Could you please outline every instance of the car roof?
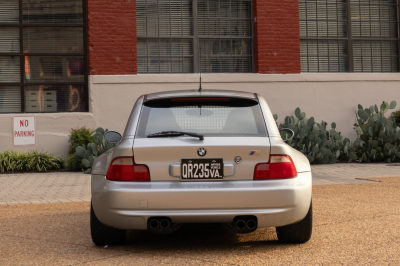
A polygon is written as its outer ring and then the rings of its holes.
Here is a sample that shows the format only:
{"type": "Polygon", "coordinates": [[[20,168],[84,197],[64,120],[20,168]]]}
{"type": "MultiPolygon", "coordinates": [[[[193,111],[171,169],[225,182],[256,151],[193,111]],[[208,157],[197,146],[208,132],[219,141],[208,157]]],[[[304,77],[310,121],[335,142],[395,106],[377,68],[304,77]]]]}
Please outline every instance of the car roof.
{"type": "Polygon", "coordinates": [[[254,93],[244,92],[240,91],[224,90],[204,90],[200,91],[196,90],[177,90],[175,91],[168,91],[156,93],[149,94],[145,96],[146,101],[147,100],[152,100],[165,98],[184,97],[208,97],[212,96],[229,97],[240,98],[255,99],[256,97],[254,93]]]}

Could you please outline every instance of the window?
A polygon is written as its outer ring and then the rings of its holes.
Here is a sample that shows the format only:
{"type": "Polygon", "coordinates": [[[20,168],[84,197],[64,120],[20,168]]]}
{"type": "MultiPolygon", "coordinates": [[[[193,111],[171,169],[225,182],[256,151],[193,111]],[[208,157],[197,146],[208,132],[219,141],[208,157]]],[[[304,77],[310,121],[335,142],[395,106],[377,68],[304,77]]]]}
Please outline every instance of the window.
{"type": "Polygon", "coordinates": [[[199,72],[199,64],[202,72],[219,73],[245,73],[252,72],[253,66],[252,31],[252,0],[136,0],[137,12],[137,36],[138,73],[188,73],[199,72]]]}
{"type": "Polygon", "coordinates": [[[299,0],[300,18],[301,58],[302,72],[399,72],[399,65],[398,6],[397,0],[299,0]]]}
{"type": "Polygon", "coordinates": [[[149,107],[145,106],[143,108],[138,130],[138,137],[145,139],[148,135],[163,131],[174,131],[193,132],[207,136],[246,136],[251,137],[262,136],[266,136],[266,130],[259,105],[238,107],[212,105],[196,106],[177,106],[166,108],[149,107]]]}
{"type": "Polygon", "coordinates": [[[29,113],[52,112],[80,112],[88,110],[87,79],[86,67],[87,63],[86,52],[86,36],[84,4],[84,0],[57,1],[53,0],[0,0],[0,113],[29,113]]]}

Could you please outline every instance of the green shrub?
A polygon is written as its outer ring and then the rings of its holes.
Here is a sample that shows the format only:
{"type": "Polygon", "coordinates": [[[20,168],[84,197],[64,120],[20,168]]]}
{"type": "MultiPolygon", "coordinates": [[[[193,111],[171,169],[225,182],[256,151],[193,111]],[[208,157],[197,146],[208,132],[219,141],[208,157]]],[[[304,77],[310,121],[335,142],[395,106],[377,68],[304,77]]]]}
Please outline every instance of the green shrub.
{"type": "Polygon", "coordinates": [[[108,131],[107,128],[105,131],[102,127],[97,128],[93,137],[94,143],[90,143],[86,145],[83,145],[76,147],[76,151],[74,155],[74,159],[81,164],[82,168],[81,169],[86,173],[91,173],[92,164],[97,157],[103,153],[113,148],[115,144],[107,142],[104,137],[104,133],[108,131]]]}
{"type": "Polygon", "coordinates": [[[81,128],[72,129],[69,138],[69,142],[71,143],[69,151],[69,155],[66,161],[66,169],[70,171],[77,171],[82,169],[82,165],[80,162],[76,161],[74,155],[76,151],[76,147],[84,145],[86,146],[87,145],[94,142],[93,138],[95,131],[96,130],[84,127],[79,127],[81,128]]]}
{"type": "Polygon", "coordinates": [[[379,110],[377,105],[365,109],[360,105],[358,105],[358,111],[356,111],[356,123],[354,124],[354,128],[357,132],[358,138],[354,143],[354,148],[359,162],[385,162],[392,163],[390,162],[400,161],[400,127],[396,126],[394,119],[387,119],[384,114],[390,109],[394,109],[397,104],[395,100],[390,103],[384,102],[381,104],[379,110]]]}
{"type": "Polygon", "coordinates": [[[69,151],[69,154],[74,154],[76,150],[75,151],[76,147],[83,145],[86,145],[94,142],[93,137],[95,133],[95,130],[93,129],[88,128],[84,127],[79,127],[81,128],[72,129],[69,137],[69,141],[71,144],[69,151]]]}
{"type": "Polygon", "coordinates": [[[62,169],[63,165],[63,161],[60,159],[48,153],[43,153],[36,151],[23,152],[13,151],[7,151],[0,154],[0,172],[28,171],[34,171],[41,172],[62,169]]]}
{"type": "MultiPolygon", "coordinates": [[[[288,128],[294,131],[294,137],[286,143],[287,144],[303,153],[309,159],[310,163],[321,164],[335,163],[342,154],[343,152],[343,147],[350,141],[347,139],[343,139],[340,132],[336,132],[336,124],[332,122],[330,131],[327,128],[327,122],[323,121],[320,123],[315,122],[314,117],[307,118],[305,113],[301,112],[300,108],[296,108],[295,112],[295,116],[288,116],[285,118],[285,122],[279,125],[279,129],[288,128]]],[[[282,137],[285,138],[287,133],[282,132],[282,137]]],[[[274,115],[275,120],[277,120],[278,116],[274,115]]]]}

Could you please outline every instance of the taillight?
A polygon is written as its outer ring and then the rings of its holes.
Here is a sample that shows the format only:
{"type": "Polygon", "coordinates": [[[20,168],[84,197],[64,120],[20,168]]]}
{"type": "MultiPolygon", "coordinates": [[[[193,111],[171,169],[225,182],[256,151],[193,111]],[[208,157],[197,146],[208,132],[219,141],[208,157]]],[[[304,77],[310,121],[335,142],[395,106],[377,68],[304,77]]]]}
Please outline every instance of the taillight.
{"type": "Polygon", "coordinates": [[[121,157],[115,159],[112,161],[108,170],[106,178],[112,181],[129,181],[142,182],[146,182],[150,181],[150,176],[148,167],[145,165],[139,165],[135,163],[132,157],[121,157]]]}
{"type": "Polygon", "coordinates": [[[284,155],[271,155],[268,163],[261,163],[256,165],[254,173],[254,180],[278,179],[292,178],[297,176],[297,172],[294,164],[290,156],[284,155]]]}

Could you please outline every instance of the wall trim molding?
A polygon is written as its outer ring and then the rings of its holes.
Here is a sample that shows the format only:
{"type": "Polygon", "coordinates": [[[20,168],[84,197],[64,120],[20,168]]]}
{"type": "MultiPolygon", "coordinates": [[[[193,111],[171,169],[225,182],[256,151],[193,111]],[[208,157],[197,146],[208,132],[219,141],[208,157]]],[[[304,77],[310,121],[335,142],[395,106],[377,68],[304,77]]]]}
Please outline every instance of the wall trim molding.
{"type": "MultiPolygon", "coordinates": [[[[400,73],[312,73],[290,74],[251,74],[202,74],[202,83],[258,83],[281,82],[353,82],[368,81],[377,82],[400,81],[400,73]]],[[[199,74],[139,74],[137,75],[94,75],[90,76],[93,84],[132,84],[185,83],[199,83],[199,74]]]]}

